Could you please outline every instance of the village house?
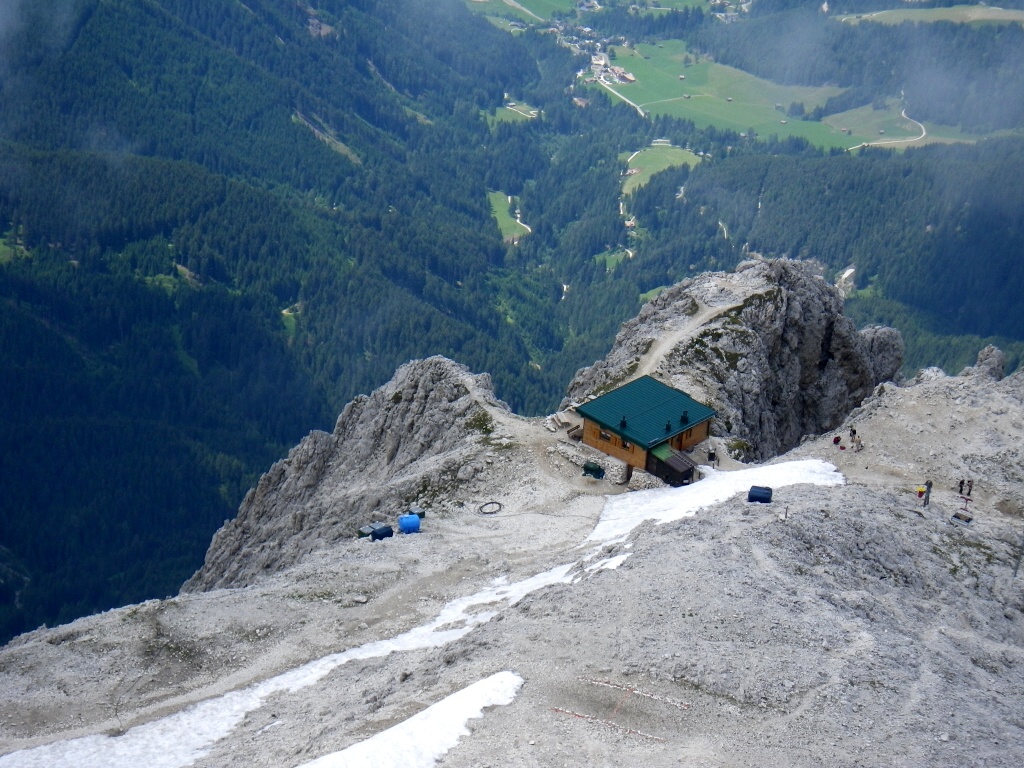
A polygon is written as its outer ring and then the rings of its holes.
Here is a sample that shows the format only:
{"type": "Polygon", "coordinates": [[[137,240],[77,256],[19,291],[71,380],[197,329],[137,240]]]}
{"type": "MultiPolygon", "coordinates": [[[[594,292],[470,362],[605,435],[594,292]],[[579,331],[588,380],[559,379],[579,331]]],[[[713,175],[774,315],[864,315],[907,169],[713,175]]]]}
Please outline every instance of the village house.
{"type": "Polygon", "coordinates": [[[630,83],[635,82],[636,79],[634,75],[623,68],[619,66],[609,66],[608,71],[620,82],[626,82],[630,83]]]}
{"type": "Polygon", "coordinates": [[[576,412],[583,417],[582,442],[626,463],[630,476],[633,468],[641,469],[675,486],[687,484],[694,481],[696,464],[683,452],[708,438],[711,420],[717,415],[714,410],[690,397],[687,393],[669,386],[650,376],[642,376],[575,408],[576,412]]]}

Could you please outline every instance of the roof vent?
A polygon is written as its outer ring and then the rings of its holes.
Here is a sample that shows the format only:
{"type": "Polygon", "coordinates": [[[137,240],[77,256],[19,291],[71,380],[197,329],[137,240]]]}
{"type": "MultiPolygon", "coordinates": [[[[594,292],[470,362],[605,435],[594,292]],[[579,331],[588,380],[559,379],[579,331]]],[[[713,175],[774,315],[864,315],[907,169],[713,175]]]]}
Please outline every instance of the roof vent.
{"type": "Polygon", "coordinates": [[[666,421],[665,430],[666,432],[670,432],[672,428],[671,422],[666,421]]]}
{"type": "Polygon", "coordinates": [[[680,423],[683,424],[687,424],[689,420],[688,415],[688,410],[684,410],[681,416],[680,417],[680,423]]]}
{"type": "Polygon", "coordinates": [[[627,421],[624,415],[621,419],[619,424],[620,428],[625,429],[627,426],[627,421]]]}

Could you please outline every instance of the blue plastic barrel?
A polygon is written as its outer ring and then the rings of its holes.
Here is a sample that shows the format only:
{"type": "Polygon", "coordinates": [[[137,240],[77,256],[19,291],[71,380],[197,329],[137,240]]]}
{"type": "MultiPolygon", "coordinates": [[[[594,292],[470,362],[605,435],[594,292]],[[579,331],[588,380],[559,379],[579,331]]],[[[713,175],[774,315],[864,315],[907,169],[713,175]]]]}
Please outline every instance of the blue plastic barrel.
{"type": "Polygon", "coordinates": [[[416,533],[420,532],[420,517],[416,514],[407,514],[399,516],[398,521],[399,529],[401,533],[406,534],[416,533]]]}

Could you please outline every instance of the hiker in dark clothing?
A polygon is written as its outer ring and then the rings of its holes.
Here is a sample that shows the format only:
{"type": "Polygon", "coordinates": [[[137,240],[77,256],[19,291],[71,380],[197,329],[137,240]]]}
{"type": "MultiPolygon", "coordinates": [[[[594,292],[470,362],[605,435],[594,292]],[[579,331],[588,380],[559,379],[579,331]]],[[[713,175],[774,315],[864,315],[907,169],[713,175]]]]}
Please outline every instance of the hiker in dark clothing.
{"type": "Polygon", "coordinates": [[[923,506],[928,507],[930,499],[930,495],[932,488],[933,484],[931,480],[927,480],[925,484],[925,493],[923,499],[923,506]]]}
{"type": "Polygon", "coordinates": [[[963,496],[965,482],[962,478],[958,483],[959,490],[959,494],[963,496]]]}
{"type": "Polygon", "coordinates": [[[968,480],[967,485],[967,496],[970,497],[972,493],[973,489],[973,480],[968,480]]]}

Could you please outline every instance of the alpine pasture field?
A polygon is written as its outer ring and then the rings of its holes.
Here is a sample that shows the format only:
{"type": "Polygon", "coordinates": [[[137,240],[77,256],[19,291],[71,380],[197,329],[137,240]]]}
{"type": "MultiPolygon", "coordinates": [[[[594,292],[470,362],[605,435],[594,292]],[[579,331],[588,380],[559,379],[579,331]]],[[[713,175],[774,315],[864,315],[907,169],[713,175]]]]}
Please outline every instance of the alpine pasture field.
{"type": "Polygon", "coordinates": [[[521,102],[515,102],[515,106],[508,104],[496,109],[492,112],[482,112],[491,128],[499,123],[506,122],[513,123],[529,121],[537,118],[541,111],[528,104],[521,102]]]}
{"type": "Polygon", "coordinates": [[[636,172],[625,177],[623,184],[623,194],[627,195],[646,184],[653,175],[669,168],[684,165],[694,166],[700,162],[700,158],[691,151],[678,147],[666,145],[654,145],[625,156],[621,159],[628,160],[629,169],[636,172]]]}
{"type": "Polygon", "coordinates": [[[663,0],[656,5],[649,5],[645,8],[640,8],[641,12],[652,13],[664,12],[670,10],[681,10],[688,7],[700,7],[706,10],[711,6],[706,0],[663,0]]]}
{"type": "Polygon", "coordinates": [[[594,258],[597,263],[602,263],[606,266],[606,271],[611,272],[623,261],[631,257],[630,252],[626,249],[619,248],[614,250],[609,250],[595,256],[594,258]]]}
{"type": "Polygon", "coordinates": [[[514,219],[509,210],[510,204],[509,196],[500,191],[490,191],[488,196],[492,211],[503,237],[507,241],[515,237],[527,234],[528,230],[524,226],[514,219]]]}
{"type": "Polygon", "coordinates": [[[576,7],[576,3],[571,0],[515,0],[515,3],[508,3],[505,5],[518,5],[525,9],[534,15],[534,21],[538,17],[544,19],[550,19],[556,11],[563,13],[571,11],[576,7]]]}
{"type": "Polygon", "coordinates": [[[920,130],[901,118],[899,106],[895,104],[869,115],[842,113],[822,122],[807,121],[789,117],[784,111],[792,102],[802,102],[808,111],[843,91],[837,87],[784,86],[753,76],[734,68],[700,59],[688,66],[683,63],[688,53],[682,41],[666,41],[658,45],[638,45],[635,49],[615,47],[615,64],[634,74],[637,82],[614,85],[613,90],[649,112],[691,120],[700,127],[712,126],[742,132],[754,131],[757,136],[801,137],[818,146],[848,148],[883,138],[914,138],[920,130]],[[850,128],[848,135],[842,128],[850,128]]]}
{"type": "MultiPolygon", "coordinates": [[[[845,128],[851,131],[849,138],[861,140],[850,142],[849,147],[859,143],[892,140],[908,140],[920,136],[921,131],[918,127],[901,116],[899,103],[895,100],[889,100],[885,109],[876,109],[868,105],[827,117],[822,122],[840,130],[845,128]]],[[[911,142],[907,141],[908,145],[922,145],[924,140],[911,142]]]]}
{"type": "Polygon", "coordinates": [[[467,0],[467,5],[471,11],[485,15],[499,27],[510,31],[507,25],[506,18],[514,18],[527,23],[532,23],[538,20],[536,16],[532,15],[520,6],[511,5],[501,0],[467,0]]]}
{"type": "Polygon", "coordinates": [[[477,12],[483,12],[484,17],[492,24],[498,28],[513,35],[521,34],[524,30],[520,28],[511,26],[515,20],[527,21],[532,19],[524,12],[506,6],[498,0],[485,0],[481,3],[477,0],[470,0],[470,4],[477,12]],[[508,9],[509,13],[505,14],[504,8],[508,9]],[[512,17],[514,13],[515,18],[506,18],[506,16],[512,17]],[[500,11],[503,15],[496,15],[500,11]],[[480,6],[484,7],[482,11],[480,6]]]}
{"type": "Polygon", "coordinates": [[[837,17],[842,21],[855,24],[865,21],[894,25],[904,22],[924,22],[947,21],[956,23],[975,24],[1018,22],[1024,24],[1024,10],[1000,8],[983,5],[959,5],[959,6],[913,9],[894,9],[865,14],[848,15],[837,17]]]}

